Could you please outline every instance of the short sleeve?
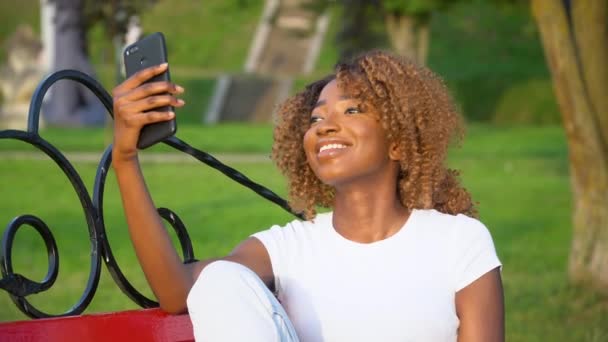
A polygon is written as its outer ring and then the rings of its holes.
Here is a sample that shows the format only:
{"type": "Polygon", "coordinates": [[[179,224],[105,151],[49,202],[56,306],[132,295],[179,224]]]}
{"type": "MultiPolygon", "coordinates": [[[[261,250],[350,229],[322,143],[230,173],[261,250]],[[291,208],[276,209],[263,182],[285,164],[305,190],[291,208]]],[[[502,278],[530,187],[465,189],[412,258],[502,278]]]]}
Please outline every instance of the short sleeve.
{"type": "Polygon", "coordinates": [[[458,232],[459,236],[459,245],[456,249],[457,253],[456,257],[455,278],[455,291],[457,292],[469,285],[488,272],[502,265],[497,255],[491,234],[484,224],[475,219],[466,217],[458,232]]]}
{"type": "Polygon", "coordinates": [[[285,228],[275,225],[268,229],[254,234],[251,236],[262,242],[269,255],[274,276],[275,290],[279,294],[282,290],[281,282],[280,280],[285,271],[284,262],[285,264],[286,259],[283,253],[286,240],[286,233],[285,228]]]}

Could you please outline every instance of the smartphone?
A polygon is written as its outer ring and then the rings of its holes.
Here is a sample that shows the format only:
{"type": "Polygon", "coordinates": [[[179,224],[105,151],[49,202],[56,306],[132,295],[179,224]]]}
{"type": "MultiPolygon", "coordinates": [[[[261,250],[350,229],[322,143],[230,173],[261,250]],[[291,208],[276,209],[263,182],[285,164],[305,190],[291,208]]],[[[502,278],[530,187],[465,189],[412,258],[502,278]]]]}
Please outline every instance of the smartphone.
{"type": "MultiPolygon", "coordinates": [[[[141,70],[146,68],[168,62],[166,46],[164,36],[160,31],[146,36],[140,40],[125,48],[123,55],[126,74],[127,78],[141,70]]],[[[177,127],[175,117],[172,120],[145,125],[141,130],[137,145],[140,150],[162,141],[175,134],[177,127]]],[[[145,82],[170,81],[170,77],[169,68],[165,72],[154,77],[145,82]]],[[[175,109],[171,106],[163,106],[149,111],[172,111],[175,109]]]]}

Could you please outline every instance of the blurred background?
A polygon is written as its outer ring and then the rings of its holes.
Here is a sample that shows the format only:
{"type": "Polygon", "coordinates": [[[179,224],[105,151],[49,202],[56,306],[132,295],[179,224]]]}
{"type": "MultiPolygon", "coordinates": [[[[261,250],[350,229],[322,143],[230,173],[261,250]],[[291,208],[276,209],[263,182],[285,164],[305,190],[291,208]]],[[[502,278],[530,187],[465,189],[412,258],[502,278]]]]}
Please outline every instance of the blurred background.
{"type": "MultiPolygon", "coordinates": [[[[372,48],[389,49],[427,66],[444,78],[467,123],[467,135],[462,146],[451,151],[450,166],[461,170],[462,180],[478,203],[480,218],[491,230],[502,263],[506,297],[507,341],[608,341],[608,215],[607,108],[603,96],[608,85],[608,68],[596,66],[605,60],[608,40],[606,1],[448,0],[200,0],[22,0],[0,2],[0,129],[25,129],[30,98],[40,80],[54,70],[77,69],[93,76],[109,91],[125,78],[121,58],[124,47],[149,33],[160,31],[166,36],[172,80],[186,88],[186,106],[178,111],[178,138],[210,153],[284,196],[285,184],[269,159],[272,137],[273,112],[276,105],[308,83],[329,74],[338,60],[372,48]]],[[[292,216],[210,169],[159,144],[142,152],[143,168],[156,204],[174,209],[189,229],[198,259],[226,253],[249,234],[291,220],[292,216]]],[[[29,212],[45,220],[55,235],[61,257],[61,270],[55,286],[47,292],[27,298],[47,313],[60,314],[78,302],[89,274],[90,245],[82,208],[70,184],[57,165],[36,148],[16,140],[1,139],[0,144],[0,223],[29,212]]],[[[95,171],[103,150],[112,142],[111,118],[90,92],[68,81],[59,81],[45,98],[41,120],[41,136],[66,154],[91,192],[95,171]]],[[[129,280],[146,295],[151,296],[130,245],[115,183],[110,172],[104,202],[106,227],[113,252],[129,280]]],[[[43,279],[47,264],[43,241],[30,229],[20,229],[13,252],[14,271],[33,279],[43,279]]],[[[116,286],[105,270],[95,297],[86,313],[123,310],[137,307],[116,286]]],[[[0,295],[0,322],[27,319],[2,291],[0,295]]]]}

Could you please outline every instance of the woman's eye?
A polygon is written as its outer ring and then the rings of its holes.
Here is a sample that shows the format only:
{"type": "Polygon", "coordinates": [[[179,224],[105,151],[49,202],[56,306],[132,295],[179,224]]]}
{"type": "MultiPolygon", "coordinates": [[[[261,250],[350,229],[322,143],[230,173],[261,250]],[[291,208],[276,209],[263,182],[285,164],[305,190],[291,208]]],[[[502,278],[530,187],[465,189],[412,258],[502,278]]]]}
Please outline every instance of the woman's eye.
{"type": "Polygon", "coordinates": [[[322,118],[319,116],[314,115],[310,117],[309,123],[312,124],[313,124],[321,120],[322,118]]]}
{"type": "Polygon", "coordinates": [[[345,110],[346,115],[347,114],[354,114],[361,113],[361,111],[359,107],[350,107],[345,110]]]}

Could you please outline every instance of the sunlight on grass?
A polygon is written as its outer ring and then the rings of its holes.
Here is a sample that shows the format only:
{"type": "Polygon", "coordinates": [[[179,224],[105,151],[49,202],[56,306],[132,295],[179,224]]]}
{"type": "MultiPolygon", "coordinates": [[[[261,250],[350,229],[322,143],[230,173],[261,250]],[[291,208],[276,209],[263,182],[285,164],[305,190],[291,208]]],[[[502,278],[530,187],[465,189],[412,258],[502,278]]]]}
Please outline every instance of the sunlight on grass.
{"type": "MultiPolygon", "coordinates": [[[[472,126],[462,149],[453,151],[450,165],[461,170],[463,182],[479,205],[480,217],[492,232],[499,255],[504,265],[503,274],[506,297],[507,341],[603,341],[608,334],[608,299],[586,289],[568,286],[566,268],[571,235],[570,220],[571,205],[566,150],[563,132],[558,127],[544,128],[472,126]]],[[[157,206],[170,207],[183,219],[191,235],[197,257],[203,258],[225,254],[237,243],[252,233],[291,220],[292,216],[204,165],[189,164],[144,164],[144,171],[157,206]]],[[[7,222],[16,215],[31,213],[41,217],[51,228],[58,242],[61,255],[61,270],[57,283],[51,292],[32,297],[35,304],[54,313],[63,312],[77,301],[83,290],[88,273],[88,253],[87,230],[79,203],[68,181],[51,161],[11,161],[0,163],[0,187],[5,195],[0,198],[0,221],[7,222]]],[[[130,244],[114,178],[111,172],[107,182],[104,208],[107,234],[118,261],[130,281],[146,295],[151,296],[130,244]]],[[[40,239],[26,228],[18,236],[14,252],[15,270],[39,280],[46,271],[46,259],[40,239]]],[[[114,311],[137,307],[122,294],[104,270],[98,292],[88,312],[114,311]]],[[[285,183],[270,162],[258,163],[241,163],[232,165],[255,180],[284,195],[285,183]]],[[[5,294],[0,297],[0,321],[24,319],[5,294]]],[[[95,164],[78,162],[77,168],[88,186],[94,181],[95,164]]]]}

